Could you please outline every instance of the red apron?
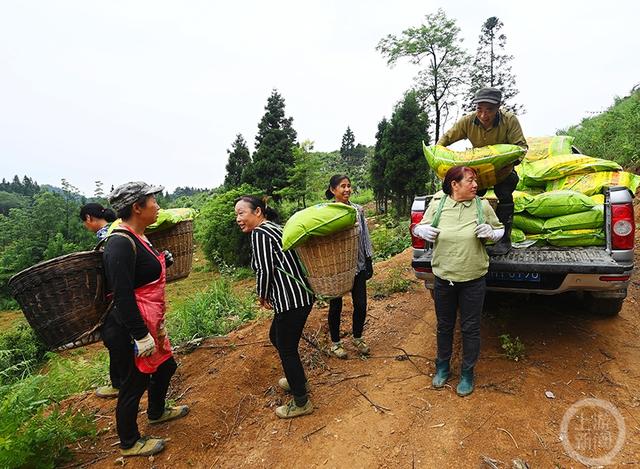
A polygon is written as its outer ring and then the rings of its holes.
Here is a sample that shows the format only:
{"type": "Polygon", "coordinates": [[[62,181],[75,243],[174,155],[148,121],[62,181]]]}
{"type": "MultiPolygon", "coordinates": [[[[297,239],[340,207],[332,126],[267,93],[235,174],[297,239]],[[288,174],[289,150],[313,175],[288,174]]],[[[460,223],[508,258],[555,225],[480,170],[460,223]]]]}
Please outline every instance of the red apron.
{"type": "Polygon", "coordinates": [[[134,291],[136,302],[143,320],[154,340],[156,347],[155,353],[147,357],[135,357],[135,363],[137,368],[143,373],[151,374],[155,372],[159,366],[173,355],[167,334],[158,338],[158,332],[164,324],[165,314],[166,309],[165,302],[166,265],[163,252],[156,255],[146,242],[142,238],[125,226],[124,228],[131,232],[140,240],[142,244],[153,256],[157,258],[161,265],[161,273],[160,278],[152,282],[137,288],[134,291]]]}

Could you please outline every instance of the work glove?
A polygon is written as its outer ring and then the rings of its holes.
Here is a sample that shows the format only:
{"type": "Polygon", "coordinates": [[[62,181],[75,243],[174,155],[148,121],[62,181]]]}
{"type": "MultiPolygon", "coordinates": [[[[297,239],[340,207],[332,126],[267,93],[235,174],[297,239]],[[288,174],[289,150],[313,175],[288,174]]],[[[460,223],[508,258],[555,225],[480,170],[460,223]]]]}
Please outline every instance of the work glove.
{"type": "Polygon", "coordinates": [[[441,230],[432,226],[428,224],[419,224],[414,227],[413,231],[415,236],[422,238],[432,243],[436,240],[441,230]]]}
{"type": "Polygon", "coordinates": [[[480,239],[486,240],[497,241],[502,238],[504,233],[504,229],[499,229],[495,230],[488,224],[484,223],[479,225],[475,228],[475,232],[476,236],[480,239]]]}
{"type": "Polygon", "coordinates": [[[372,278],[374,272],[373,269],[372,259],[371,257],[367,257],[365,261],[365,279],[368,280],[372,278]]]}
{"type": "Polygon", "coordinates": [[[173,265],[174,261],[173,256],[171,252],[167,250],[164,250],[163,252],[165,260],[165,263],[167,268],[173,265]]]}
{"type": "Polygon", "coordinates": [[[135,353],[137,357],[147,357],[151,355],[155,352],[155,343],[153,338],[150,333],[146,333],[148,334],[141,339],[137,340],[134,339],[134,347],[135,353]]]}

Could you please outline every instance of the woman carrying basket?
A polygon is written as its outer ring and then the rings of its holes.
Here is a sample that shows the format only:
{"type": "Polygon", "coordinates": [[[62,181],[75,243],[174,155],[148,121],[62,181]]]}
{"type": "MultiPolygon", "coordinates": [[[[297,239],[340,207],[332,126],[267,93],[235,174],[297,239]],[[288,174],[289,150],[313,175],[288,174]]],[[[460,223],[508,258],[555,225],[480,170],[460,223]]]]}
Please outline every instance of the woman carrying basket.
{"type": "Polygon", "coordinates": [[[443,388],[450,375],[450,363],[456,317],[459,307],[463,354],[460,380],[456,390],[459,396],[470,395],[474,387],[474,367],[479,356],[480,346],[480,320],[486,289],[485,277],[489,267],[489,258],[485,246],[487,240],[497,241],[504,235],[504,229],[488,202],[477,197],[477,173],[470,167],[454,166],[445,174],[442,191],[435,194],[421,222],[413,228],[414,235],[433,243],[432,268],[435,279],[433,294],[437,319],[437,348],[436,371],[431,384],[436,389],[443,388]]]}
{"type": "Polygon", "coordinates": [[[302,271],[300,262],[295,251],[282,251],[282,228],[272,221],[276,218],[276,213],[262,200],[252,196],[245,196],[238,198],[235,205],[236,221],[242,232],[251,234],[252,259],[251,264],[256,276],[257,292],[261,306],[275,311],[269,334],[270,341],[278,351],[285,377],[279,380],[278,385],[293,394],[293,399],[285,405],[276,408],[275,413],[280,418],[292,418],[312,413],[313,406],[308,396],[308,385],[298,349],[304,326],[311,310],[314,300],[302,271]]]}
{"type": "MultiPolygon", "coordinates": [[[[373,253],[369,232],[363,208],[349,201],[352,189],[350,179],[344,175],[333,175],[330,180],[328,188],[325,193],[327,199],[332,200],[353,206],[358,211],[358,222],[360,230],[357,267],[353,287],[351,291],[353,306],[353,314],[352,325],[353,343],[360,354],[369,354],[370,349],[362,337],[366,317],[367,301],[366,283],[373,275],[372,257],[373,253]]],[[[340,324],[342,308],[342,297],[330,300],[328,322],[332,344],[330,351],[334,356],[343,359],[347,359],[347,353],[340,339],[340,324]]]]}
{"type": "MultiPolygon", "coordinates": [[[[86,229],[96,234],[98,242],[107,237],[110,226],[117,219],[116,214],[113,210],[104,207],[100,204],[96,203],[87,203],[81,207],[79,215],[86,229]]],[[[120,384],[120,377],[115,366],[112,365],[113,360],[110,355],[109,362],[109,373],[111,385],[98,386],[95,392],[98,397],[105,398],[114,398],[118,396],[120,384]]]]}
{"type": "Polygon", "coordinates": [[[148,391],[148,405],[147,416],[150,424],[156,424],[184,416],[189,410],[186,405],[171,407],[164,405],[170,380],[177,368],[164,325],[165,301],[165,255],[155,250],[144,234],[145,228],[156,221],[159,208],[154,196],[163,190],[162,186],[154,187],[142,182],[130,182],[116,188],[109,196],[109,200],[122,222],[107,240],[103,257],[108,290],[113,297],[113,305],[106,318],[101,332],[105,344],[109,349],[113,364],[118,370],[121,380],[116,409],[116,422],[122,456],[148,456],[159,452],[164,448],[165,440],[160,438],[142,438],[138,430],[137,419],[139,403],[144,392],[148,391]]]}

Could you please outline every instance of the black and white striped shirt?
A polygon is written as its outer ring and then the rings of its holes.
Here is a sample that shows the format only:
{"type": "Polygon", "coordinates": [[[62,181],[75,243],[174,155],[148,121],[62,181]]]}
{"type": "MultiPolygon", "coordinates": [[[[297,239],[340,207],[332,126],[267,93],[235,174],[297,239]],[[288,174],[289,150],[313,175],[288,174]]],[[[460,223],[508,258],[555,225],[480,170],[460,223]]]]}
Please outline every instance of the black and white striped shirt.
{"type": "Polygon", "coordinates": [[[295,251],[282,251],[282,228],[277,224],[267,221],[255,228],[251,233],[252,259],[251,265],[256,275],[256,285],[258,297],[267,299],[272,305],[276,313],[282,312],[313,304],[314,298],[303,286],[309,287],[305,277],[299,260],[295,251]]]}

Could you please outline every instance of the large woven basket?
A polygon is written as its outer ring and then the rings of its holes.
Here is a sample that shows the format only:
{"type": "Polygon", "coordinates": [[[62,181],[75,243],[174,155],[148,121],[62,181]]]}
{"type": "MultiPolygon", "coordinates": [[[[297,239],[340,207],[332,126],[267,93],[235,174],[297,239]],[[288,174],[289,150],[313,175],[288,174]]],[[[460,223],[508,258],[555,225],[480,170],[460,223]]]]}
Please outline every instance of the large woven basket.
{"type": "Polygon", "coordinates": [[[191,272],[193,257],[193,224],[192,220],[184,220],[166,230],[151,233],[146,235],[149,240],[158,251],[168,250],[172,253],[174,261],[173,265],[168,268],[166,281],[170,282],[187,277],[191,272]]]}
{"type": "Polygon", "coordinates": [[[354,227],[325,237],[312,237],[304,244],[296,249],[307,271],[309,282],[315,294],[326,297],[339,297],[352,290],[356,271],[358,255],[358,227],[354,227]]]}
{"type": "Polygon", "coordinates": [[[10,279],[9,284],[12,293],[20,305],[25,317],[40,339],[52,350],[76,347],[97,341],[100,337],[97,327],[102,319],[108,306],[105,296],[105,290],[102,259],[102,252],[88,251],[69,254],[37,264],[16,274],[10,279]]]}

